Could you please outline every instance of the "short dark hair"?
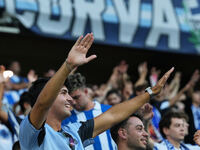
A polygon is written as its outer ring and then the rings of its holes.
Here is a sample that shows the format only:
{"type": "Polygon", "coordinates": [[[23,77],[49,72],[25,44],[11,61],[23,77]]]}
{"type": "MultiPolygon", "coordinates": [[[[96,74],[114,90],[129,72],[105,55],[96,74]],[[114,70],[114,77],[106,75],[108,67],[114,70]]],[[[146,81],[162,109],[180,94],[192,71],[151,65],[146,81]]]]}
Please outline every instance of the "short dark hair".
{"type": "MultiPolygon", "coordinates": [[[[28,91],[30,95],[32,98],[32,102],[31,107],[32,105],[32,108],[35,103],[37,99],[37,98],[42,90],[46,84],[50,79],[51,78],[40,78],[31,84],[33,85],[30,87],[29,91],[28,91]]],[[[64,84],[67,88],[67,79],[64,83],[64,84]]]]}
{"type": "Polygon", "coordinates": [[[184,113],[182,112],[170,111],[168,112],[162,117],[160,122],[159,125],[160,132],[163,137],[166,138],[166,136],[163,131],[164,128],[169,128],[171,124],[172,118],[174,118],[185,119],[187,123],[188,121],[188,116],[184,113]]]}
{"type": "Polygon", "coordinates": [[[115,94],[121,98],[122,101],[122,96],[117,89],[113,89],[109,90],[106,94],[106,98],[108,98],[111,94],[115,94]]]}
{"type": "Polygon", "coordinates": [[[138,115],[136,114],[132,114],[131,116],[119,123],[113,126],[110,130],[112,138],[115,142],[116,143],[118,143],[118,130],[121,128],[125,128],[127,126],[129,118],[132,117],[136,117],[140,119],[142,122],[142,118],[138,115]]]}
{"type": "Polygon", "coordinates": [[[29,92],[24,92],[20,97],[19,104],[22,111],[23,113],[25,111],[24,104],[25,103],[27,103],[31,105],[32,106],[34,102],[33,103],[33,98],[29,92]]]}
{"type": "Polygon", "coordinates": [[[69,93],[70,93],[76,90],[81,88],[85,88],[86,86],[86,80],[84,76],[79,73],[74,73],[76,74],[69,75],[67,79],[67,86],[69,93]]]}

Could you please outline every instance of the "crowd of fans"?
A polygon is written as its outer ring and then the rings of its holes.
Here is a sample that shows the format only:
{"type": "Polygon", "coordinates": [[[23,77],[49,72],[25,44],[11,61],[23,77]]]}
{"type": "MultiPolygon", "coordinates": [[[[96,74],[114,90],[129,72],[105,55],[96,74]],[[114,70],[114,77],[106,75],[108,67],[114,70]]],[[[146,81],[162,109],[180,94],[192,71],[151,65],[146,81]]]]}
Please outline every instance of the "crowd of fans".
{"type": "MultiPolygon", "coordinates": [[[[123,150],[147,149],[164,150],[173,149],[178,150],[199,149],[200,139],[200,111],[200,87],[198,82],[200,77],[199,70],[195,70],[191,75],[190,79],[185,86],[181,86],[181,72],[175,72],[172,76],[173,79],[164,86],[163,90],[157,95],[152,94],[149,102],[140,107],[137,111],[127,119],[118,124],[116,124],[109,130],[103,132],[94,138],[87,140],[82,140],[83,146],[86,150],[112,150],[116,149],[123,150]]],[[[163,70],[157,70],[155,66],[149,70],[147,61],[142,63],[138,66],[138,73],[139,77],[135,83],[132,82],[130,77],[127,73],[129,66],[124,59],[118,65],[114,67],[111,75],[107,82],[100,85],[86,83],[86,78],[75,70],[72,71],[68,77],[65,84],[72,99],[71,105],[75,108],[71,112],[71,116],[62,121],[62,126],[78,122],[83,122],[97,117],[113,107],[115,105],[128,101],[144,94],[149,86],[154,87],[158,82],[163,70]]],[[[0,150],[16,150],[20,149],[19,138],[21,121],[29,115],[41,90],[49,79],[55,74],[55,70],[49,70],[42,79],[36,75],[35,70],[30,70],[26,77],[20,77],[20,63],[14,60],[7,69],[13,71],[14,75],[11,77],[4,76],[5,67],[2,65],[0,68],[0,150]],[[38,93],[34,95],[36,88],[41,88],[38,93]],[[42,87],[40,84],[44,84],[42,87]]],[[[38,136],[39,146],[43,141],[42,134],[43,128],[38,136]]],[[[74,149],[74,143],[69,142],[70,148],[74,149]]],[[[67,134],[67,138],[71,139],[70,135],[67,134]]],[[[79,136],[85,139],[86,135],[79,136]]],[[[70,107],[67,103],[66,107],[70,107]]],[[[118,110],[122,112],[125,110],[118,110]]]]}

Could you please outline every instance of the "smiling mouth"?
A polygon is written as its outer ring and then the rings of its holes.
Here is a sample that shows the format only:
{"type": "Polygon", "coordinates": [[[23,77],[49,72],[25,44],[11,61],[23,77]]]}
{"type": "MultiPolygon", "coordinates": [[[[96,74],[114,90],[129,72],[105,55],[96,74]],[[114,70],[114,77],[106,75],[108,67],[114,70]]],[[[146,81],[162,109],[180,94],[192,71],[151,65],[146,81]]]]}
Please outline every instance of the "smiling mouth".
{"type": "Polygon", "coordinates": [[[65,104],[66,109],[67,108],[71,108],[71,105],[69,104],[65,104]]]}
{"type": "Polygon", "coordinates": [[[141,139],[142,143],[145,145],[147,145],[147,139],[141,139]]]}

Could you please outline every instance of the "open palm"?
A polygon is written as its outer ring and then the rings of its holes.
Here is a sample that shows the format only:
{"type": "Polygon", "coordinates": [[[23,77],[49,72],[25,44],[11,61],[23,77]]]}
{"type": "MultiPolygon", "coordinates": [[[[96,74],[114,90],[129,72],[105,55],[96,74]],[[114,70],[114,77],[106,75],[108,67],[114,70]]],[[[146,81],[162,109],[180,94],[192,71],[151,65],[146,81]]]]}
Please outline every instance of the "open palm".
{"type": "Polygon", "coordinates": [[[83,36],[80,36],[70,51],[68,55],[68,57],[66,61],[67,61],[67,63],[71,65],[71,67],[75,68],[76,67],[84,64],[87,63],[97,57],[95,56],[97,55],[92,55],[88,57],[86,57],[86,55],[94,40],[93,34],[92,33],[88,33],[83,39],[83,36]]]}
{"type": "Polygon", "coordinates": [[[173,72],[174,68],[173,66],[169,71],[165,73],[162,77],[152,89],[154,95],[155,95],[159,94],[162,89],[164,86],[171,73],[173,72]]]}

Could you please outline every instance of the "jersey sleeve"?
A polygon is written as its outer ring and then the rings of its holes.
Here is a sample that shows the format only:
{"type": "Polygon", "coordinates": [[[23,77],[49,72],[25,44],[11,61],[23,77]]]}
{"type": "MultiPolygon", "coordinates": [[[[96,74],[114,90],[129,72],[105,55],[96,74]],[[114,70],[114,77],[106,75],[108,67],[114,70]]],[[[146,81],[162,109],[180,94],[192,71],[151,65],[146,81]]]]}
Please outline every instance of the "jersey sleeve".
{"type": "Polygon", "coordinates": [[[26,118],[25,116],[25,119],[21,122],[20,127],[19,139],[20,145],[22,148],[23,149],[29,149],[35,145],[36,143],[37,145],[38,140],[38,136],[41,130],[42,131],[44,129],[44,125],[41,129],[37,130],[31,123],[29,118],[29,114],[26,118]]]}
{"type": "Polygon", "coordinates": [[[81,122],[82,125],[80,127],[78,131],[80,137],[82,141],[82,142],[88,139],[92,138],[94,127],[94,121],[95,120],[91,119],[85,122],[81,122]]]}

